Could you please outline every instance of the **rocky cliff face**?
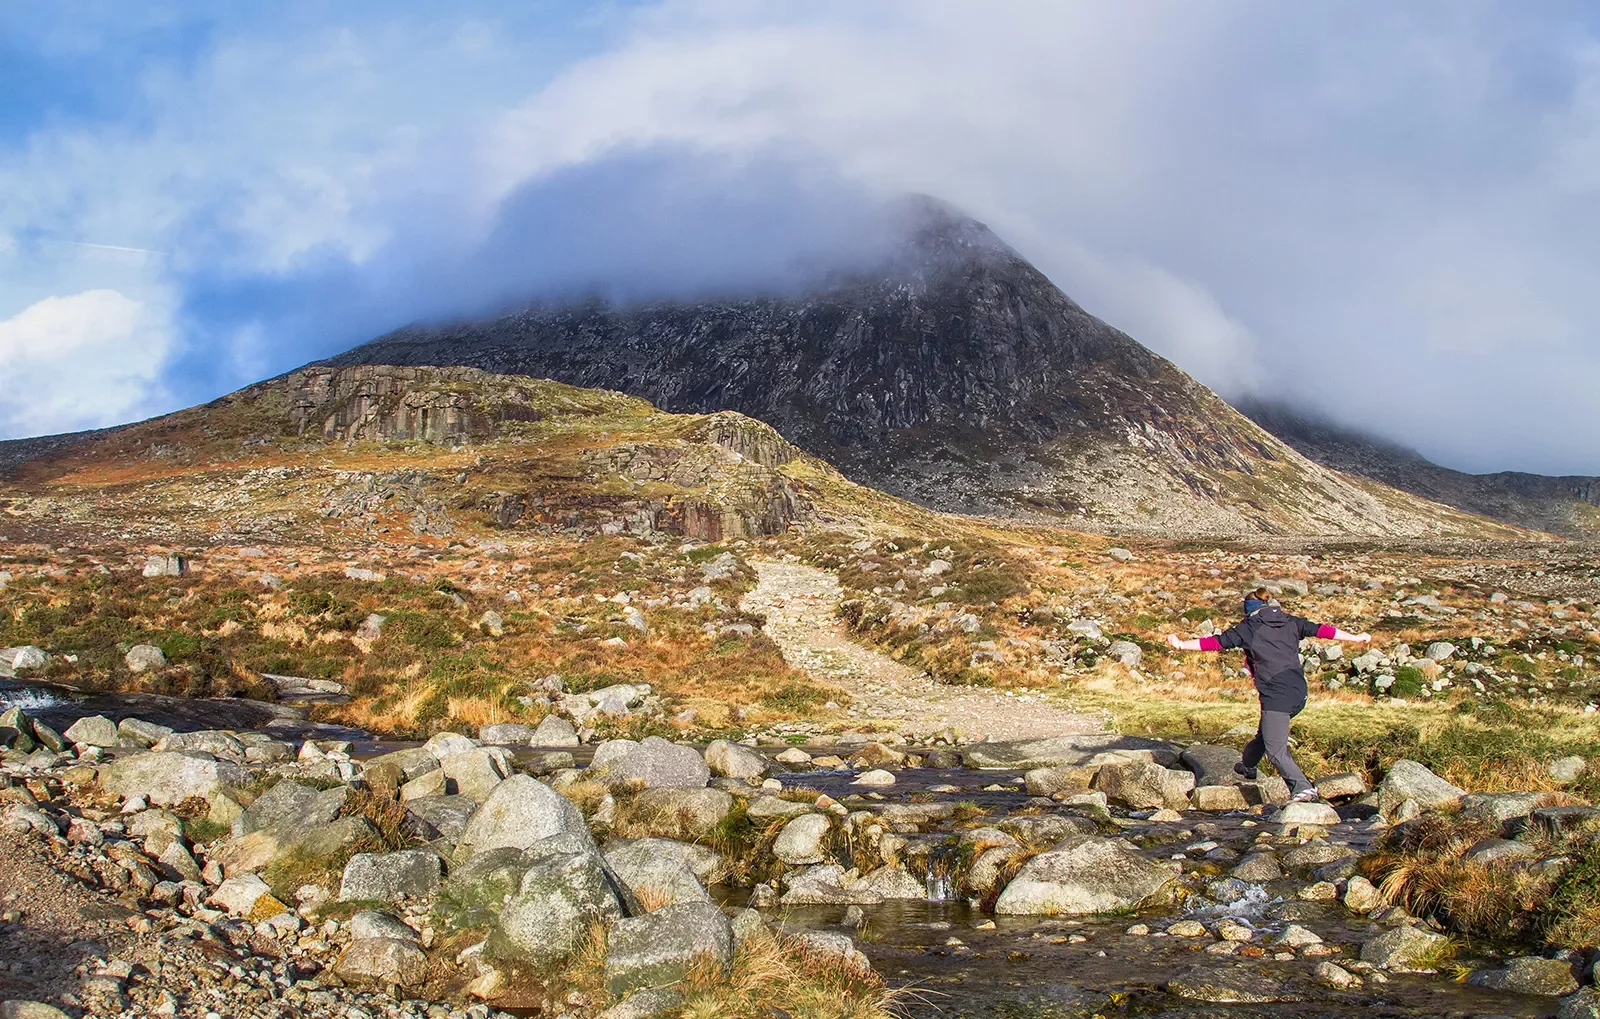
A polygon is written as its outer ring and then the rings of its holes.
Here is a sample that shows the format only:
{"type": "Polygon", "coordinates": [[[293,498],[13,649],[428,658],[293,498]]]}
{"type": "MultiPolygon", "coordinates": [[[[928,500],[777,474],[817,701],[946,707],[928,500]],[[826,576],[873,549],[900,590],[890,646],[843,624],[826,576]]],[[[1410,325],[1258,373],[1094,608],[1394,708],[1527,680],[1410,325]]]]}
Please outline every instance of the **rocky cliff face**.
{"type": "Polygon", "coordinates": [[[1521,527],[1578,538],[1600,538],[1600,476],[1548,476],[1517,472],[1469,474],[1436,465],[1412,450],[1295,412],[1286,406],[1262,401],[1242,401],[1238,408],[1264,428],[1312,460],[1339,471],[1369,479],[1471,513],[1480,514],[1521,527]]]}
{"type": "MultiPolygon", "coordinates": [[[[495,373],[533,376],[636,394],[672,411],[735,410],[767,422],[795,444],[838,465],[851,478],[941,509],[1065,518],[1078,526],[1157,531],[1416,534],[1484,532],[1483,521],[1326,470],[1268,434],[1166,361],[1087,313],[984,226],[931,203],[921,209],[896,256],[882,272],[835,280],[809,295],[616,307],[597,302],[527,308],[491,321],[403,329],[331,359],[326,365],[471,366],[495,373]]],[[[416,412],[401,407],[379,413],[416,428],[416,412]]]]}

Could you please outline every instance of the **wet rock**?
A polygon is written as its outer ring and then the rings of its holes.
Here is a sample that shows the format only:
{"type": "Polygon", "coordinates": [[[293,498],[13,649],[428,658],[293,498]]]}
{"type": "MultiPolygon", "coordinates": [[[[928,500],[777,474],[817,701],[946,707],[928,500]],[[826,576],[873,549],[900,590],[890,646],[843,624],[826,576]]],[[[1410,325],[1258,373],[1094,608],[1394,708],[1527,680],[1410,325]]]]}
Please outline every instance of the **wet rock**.
{"type": "Polygon", "coordinates": [[[1347,773],[1339,773],[1324,777],[1316,782],[1317,793],[1325,800],[1337,800],[1350,799],[1368,794],[1369,790],[1365,779],[1358,775],[1347,773]]]}
{"type": "Polygon", "coordinates": [[[1177,921],[1167,927],[1165,933],[1170,936],[1191,938],[1204,937],[1208,933],[1204,924],[1197,920],[1190,919],[1177,921]]]}
{"type": "Polygon", "coordinates": [[[426,982],[428,967],[427,955],[412,941],[383,937],[355,939],[336,964],[333,971],[340,979],[352,984],[386,986],[392,984],[409,989],[421,987],[426,982]]]}
{"type": "Polygon", "coordinates": [[[660,737],[651,736],[636,744],[626,740],[613,740],[599,745],[590,769],[591,776],[614,787],[659,788],[704,788],[710,779],[710,769],[695,748],[676,745],[660,737]]]}
{"type": "Polygon", "coordinates": [[[851,785],[871,787],[886,787],[894,785],[896,780],[894,774],[888,771],[880,769],[875,769],[863,773],[853,781],[851,785]]]}
{"type": "Polygon", "coordinates": [[[1363,944],[1359,959],[1380,969],[1401,970],[1424,968],[1424,964],[1431,961],[1430,955],[1442,948],[1447,938],[1416,927],[1402,926],[1392,929],[1363,944]]]}
{"type": "Polygon", "coordinates": [[[1276,939],[1274,943],[1291,948],[1300,948],[1305,946],[1323,943],[1323,939],[1311,930],[1297,924],[1288,924],[1276,939]]]}
{"type": "Polygon", "coordinates": [[[1191,795],[1191,804],[1193,809],[1208,812],[1223,812],[1247,809],[1247,805],[1242,791],[1235,785],[1203,785],[1196,788],[1191,795]]]}
{"type": "Polygon", "coordinates": [[[647,915],[620,920],[612,925],[608,933],[604,979],[608,990],[617,995],[633,989],[671,984],[681,980],[690,966],[699,958],[708,958],[726,969],[732,964],[733,939],[730,921],[715,904],[705,902],[669,905],[647,915]]]}
{"type": "Polygon", "coordinates": [[[1472,986],[1520,994],[1547,996],[1561,996],[1570,994],[1579,989],[1570,964],[1564,961],[1534,957],[1521,957],[1508,960],[1503,969],[1477,970],[1470,974],[1467,982],[1472,986]]]}
{"type": "Polygon", "coordinates": [[[1135,809],[1159,808],[1165,806],[1177,810],[1189,807],[1189,792],[1194,786],[1195,776],[1186,770],[1180,771],[1165,768],[1157,764],[1141,761],[1103,765],[1092,783],[1095,789],[1104,793],[1109,801],[1135,809]]]}
{"type": "MultiPolygon", "coordinates": [[[[526,961],[541,969],[560,964],[577,948],[592,922],[621,918],[623,907],[607,876],[598,851],[548,853],[537,860],[523,874],[517,892],[503,908],[486,949],[492,957],[526,961]]],[[[557,841],[574,837],[570,833],[555,837],[557,841]]]]}
{"type": "Polygon", "coordinates": [[[344,868],[339,895],[339,901],[379,901],[396,902],[408,899],[423,899],[432,895],[440,886],[442,868],[439,856],[429,852],[412,850],[379,854],[363,853],[354,855],[344,868]]]}
{"type": "Polygon", "coordinates": [[[734,798],[724,790],[705,788],[655,788],[642,791],[633,798],[631,817],[646,824],[651,835],[671,839],[695,839],[709,837],[733,810],[734,798]]]}
{"type": "Polygon", "coordinates": [[[1303,801],[1286,804],[1273,816],[1272,822],[1287,826],[1309,825],[1321,827],[1332,827],[1342,822],[1339,816],[1332,806],[1318,801],[1303,801]]]}
{"type": "Polygon", "coordinates": [[[1281,878],[1283,871],[1275,855],[1267,852],[1247,854],[1230,872],[1232,876],[1248,882],[1263,883],[1281,878]]]}
{"type": "Polygon", "coordinates": [[[96,715],[79,718],[65,731],[64,736],[70,743],[107,748],[115,747],[117,743],[117,728],[115,723],[105,716],[96,715]]]}
{"type": "Polygon", "coordinates": [[[1196,967],[1168,981],[1166,989],[1168,993],[1184,999],[1219,1004],[1259,1004],[1289,1002],[1299,1000],[1295,995],[1287,991],[1277,982],[1263,976],[1241,970],[1224,970],[1196,967]]]}
{"type": "Polygon", "coordinates": [[[99,772],[100,785],[108,792],[125,797],[143,795],[149,803],[160,805],[178,804],[193,796],[212,801],[244,783],[246,775],[238,765],[198,753],[168,752],[142,752],[118,758],[99,772]]]}
{"type": "Polygon", "coordinates": [[[862,876],[857,887],[887,900],[923,900],[927,898],[927,888],[925,882],[914,877],[901,865],[886,865],[862,876]]]}
{"type": "Polygon", "coordinates": [[[1462,858],[1469,862],[1485,864],[1501,860],[1529,858],[1538,856],[1538,850],[1528,843],[1498,838],[1488,838],[1475,843],[1464,853],[1462,858]]]}
{"type": "Polygon", "coordinates": [[[1318,840],[1290,849],[1281,856],[1283,865],[1293,871],[1304,871],[1330,863],[1350,858],[1354,858],[1357,854],[1355,849],[1345,844],[1323,840],[1318,840]]]}
{"type": "Polygon", "coordinates": [[[1578,992],[1563,999],[1554,1019],[1600,1019],[1600,990],[1592,986],[1582,988],[1578,992]]]}
{"type": "Polygon", "coordinates": [[[572,834],[586,840],[590,838],[587,824],[576,806],[541,782],[526,775],[514,775],[496,785],[483,804],[472,816],[462,833],[456,849],[456,858],[463,860],[477,852],[504,846],[526,848],[545,837],[561,834],[572,834]]]}
{"type": "Polygon", "coordinates": [[[166,667],[167,659],[163,651],[158,647],[146,644],[132,646],[124,656],[124,665],[134,674],[158,670],[166,667]]]}
{"type": "Polygon", "coordinates": [[[1353,912],[1365,914],[1380,906],[1381,896],[1376,887],[1366,877],[1356,876],[1348,880],[1343,900],[1345,907],[1353,912]]]}
{"type": "Polygon", "coordinates": [[[1362,982],[1358,977],[1341,967],[1325,960],[1319,962],[1313,967],[1312,976],[1316,981],[1326,986],[1337,989],[1347,989],[1358,985],[1362,982]]]}
{"type": "Polygon", "coordinates": [[[773,846],[773,854],[781,861],[792,866],[821,863],[826,857],[826,842],[830,827],[827,817],[817,814],[809,814],[792,819],[785,824],[773,846]]]}
{"type": "Polygon", "coordinates": [[[1240,776],[1232,769],[1242,761],[1242,754],[1232,747],[1216,745],[1196,744],[1185,749],[1180,756],[1180,762],[1195,775],[1197,786],[1217,786],[1238,784],[1240,776]]]}
{"type": "Polygon", "coordinates": [[[999,896],[994,908],[998,915],[1073,915],[1131,909],[1154,897],[1174,880],[1173,872],[1150,861],[1125,843],[1086,835],[1067,840],[1029,861],[999,896]]]}
{"type": "Polygon", "coordinates": [[[756,778],[765,774],[769,768],[767,760],[756,752],[726,740],[715,740],[706,746],[705,759],[712,774],[725,778],[746,779],[756,778]]]}
{"type": "Polygon", "coordinates": [[[1440,778],[1420,763],[1402,758],[1392,765],[1379,787],[1379,811],[1387,816],[1402,800],[1410,799],[1424,810],[1456,803],[1465,795],[1465,791],[1440,778]]]}
{"type": "Polygon", "coordinates": [[[1087,763],[1098,754],[1109,751],[1150,751],[1156,764],[1176,765],[1179,755],[1177,746],[1169,742],[1119,734],[1082,734],[1033,740],[971,744],[963,749],[963,759],[969,767],[984,769],[1008,769],[1029,770],[1037,768],[1079,766],[1087,763]]]}
{"type": "Polygon", "coordinates": [[[550,747],[567,747],[578,746],[580,742],[576,728],[566,719],[554,714],[545,717],[535,729],[530,740],[533,746],[550,747]]]}
{"type": "Polygon", "coordinates": [[[788,766],[802,766],[811,763],[813,759],[812,755],[797,747],[792,747],[781,752],[775,756],[775,760],[788,766]]]}
{"type": "Polygon", "coordinates": [[[498,723],[482,726],[479,731],[479,738],[486,744],[505,746],[524,746],[531,745],[536,731],[534,727],[521,723],[498,723]]]}

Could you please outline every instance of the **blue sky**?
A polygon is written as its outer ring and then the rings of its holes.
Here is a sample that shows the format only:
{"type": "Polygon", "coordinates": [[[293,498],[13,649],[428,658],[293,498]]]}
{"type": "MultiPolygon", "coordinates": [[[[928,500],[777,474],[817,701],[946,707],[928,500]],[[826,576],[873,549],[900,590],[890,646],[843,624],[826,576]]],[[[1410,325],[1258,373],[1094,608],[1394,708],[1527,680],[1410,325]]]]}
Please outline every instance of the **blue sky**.
{"type": "Polygon", "coordinates": [[[339,350],[413,319],[467,314],[550,289],[594,284],[625,293],[696,293],[780,285],[793,264],[838,253],[865,209],[909,190],[938,195],[987,221],[1081,303],[1229,395],[1251,388],[1405,442],[1461,469],[1600,473],[1600,286],[1600,32],[1585,5],[1261,3],[854,2],[464,3],[120,4],[16,1],[0,7],[0,435],[28,435],[115,423],[191,404],[339,350]]]}

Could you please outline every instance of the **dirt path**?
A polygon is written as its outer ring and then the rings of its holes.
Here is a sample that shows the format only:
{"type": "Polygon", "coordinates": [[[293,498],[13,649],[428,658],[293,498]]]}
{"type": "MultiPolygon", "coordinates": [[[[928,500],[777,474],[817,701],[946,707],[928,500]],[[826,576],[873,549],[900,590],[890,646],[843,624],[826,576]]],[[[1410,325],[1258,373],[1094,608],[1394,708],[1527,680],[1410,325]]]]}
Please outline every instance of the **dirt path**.
{"type": "Polygon", "coordinates": [[[877,651],[855,643],[843,635],[834,610],[844,595],[836,577],[826,571],[794,563],[753,561],[760,583],[743,599],[742,608],[767,616],[765,632],[780,646],[787,662],[822,681],[841,686],[853,695],[852,716],[865,720],[891,721],[919,733],[933,733],[950,726],[971,737],[1007,740],[1099,731],[1102,717],[1061,711],[1036,695],[1007,696],[1005,692],[943,685],[877,651]]]}

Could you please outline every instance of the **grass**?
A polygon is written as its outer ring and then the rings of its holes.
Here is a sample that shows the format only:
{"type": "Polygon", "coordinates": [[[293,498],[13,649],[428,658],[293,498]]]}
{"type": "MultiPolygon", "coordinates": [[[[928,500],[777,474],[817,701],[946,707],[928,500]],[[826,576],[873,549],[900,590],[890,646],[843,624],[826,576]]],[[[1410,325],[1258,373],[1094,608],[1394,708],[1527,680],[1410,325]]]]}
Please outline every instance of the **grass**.
{"type": "Polygon", "coordinates": [[[731,969],[726,974],[710,959],[693,966],[680,988],[685,996],[682,1019],[768,1019],[785,1014],[795,1019],[899,1019],[903,993],[889,989],[874,972],[853,970],[840,958],[811,951],[801,943],[764,930],[752,933],[738,946],[731,969]]]}

